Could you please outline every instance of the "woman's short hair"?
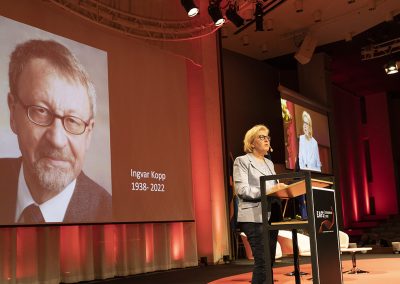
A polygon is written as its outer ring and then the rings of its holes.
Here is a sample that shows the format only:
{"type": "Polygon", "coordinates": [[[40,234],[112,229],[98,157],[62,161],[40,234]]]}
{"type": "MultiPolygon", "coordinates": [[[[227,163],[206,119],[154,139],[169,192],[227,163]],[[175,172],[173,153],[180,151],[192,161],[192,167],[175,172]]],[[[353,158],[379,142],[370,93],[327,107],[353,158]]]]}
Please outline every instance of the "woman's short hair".
{"type": "Polygon", "coordinates": [[[310,115],[307,111],[303,111],[302,116],[303,124],[306,118],[308,120],[309,128],[310,135],[312,138],[313,134],[312,125],[312,120],[310,115]]]}
{"type": "Polygon", "coordinates": [[[263,130],[267,131],[269,134],[269,129],[264,125],[260,124],[254,126],[246,132],[243,142],[244,144],[244,152],[248,153],[252,153],[253,151],[252,143],[256,138],[258,133],[263,130]]]}

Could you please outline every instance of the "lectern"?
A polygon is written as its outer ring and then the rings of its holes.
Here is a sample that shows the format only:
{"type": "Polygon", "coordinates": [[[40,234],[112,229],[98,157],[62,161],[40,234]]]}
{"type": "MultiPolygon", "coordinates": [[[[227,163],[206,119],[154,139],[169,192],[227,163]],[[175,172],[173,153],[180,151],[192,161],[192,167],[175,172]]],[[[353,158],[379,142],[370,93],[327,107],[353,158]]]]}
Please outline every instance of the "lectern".
{"type": "Polygon", "coordinates": [[[311,179],[311,172],[298,172],[277,175],[265,176],[260,177],[261,193],[261,199],[263,219],[263,234],[267,276],[266,283],[273,284],[273,275],[271,275],[271,264],[269,242],[269,230],[292,230],[293,239],[293,251],[295,284],[301,283],[299,267],[298,253],[297,234],[297,229],[305,229],[309,232],[311,253],[312,273],[312,279],[314,284],[334,284],[343,283],[340,253],[336,208],[334,184],[333,177],[327,176],[317,179],[311,179]],[[270,211],[270,205],[268,201],[268,196],[273,196],[283,198],[293,198],[306,193],[308,220],[296,220],[272,223],[268,224],[268,211],[270,211]],[[280,180],[291,181],[291,184],[278,184],[271,188],[266,188],[266,181],[270,180],[280,180]]]}

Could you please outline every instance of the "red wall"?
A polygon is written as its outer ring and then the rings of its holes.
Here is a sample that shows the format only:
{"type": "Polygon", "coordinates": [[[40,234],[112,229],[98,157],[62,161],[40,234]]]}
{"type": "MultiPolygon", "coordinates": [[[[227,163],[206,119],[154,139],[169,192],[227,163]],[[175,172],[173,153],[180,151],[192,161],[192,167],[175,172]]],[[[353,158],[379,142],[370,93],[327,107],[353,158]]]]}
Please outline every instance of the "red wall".
{"type": "Polygon", "coordinates": [[[337,136],[338,157],[340,172],[340,186],[342,202],[343,223],[345,228],[349,228],[354,222],[363,220],[365,216],[370,215],[371,211],[370,204],[370,197],[374,198],[375,202],[376,214],[381,215],[396,214],[398,210],[393,164],[392,151],[386,98],[386,94],[378,94],[365,97],[366,105],[367,122],[363,124],[361,121],[360,98],[341,90],[334,88],[333,93],[335,125],[337,136]],[[372,175],[372,182],[367,182],[366,166],[363,141],[369,139],[372,175]]]}
{"type": "Polygon", "coordinates": [[[376,213],[377,215],[384,214],[397,214],[398,210],[393,162],[393,158],[388,110],[386,94],[376,94],[372,95],[366,96],[367,122],[365,135],[368,137],[370,144],[370,148],[372,171],[372,182],[368,183],[368,188],[369,196],[374,197],[375,201],[376,213]]]}

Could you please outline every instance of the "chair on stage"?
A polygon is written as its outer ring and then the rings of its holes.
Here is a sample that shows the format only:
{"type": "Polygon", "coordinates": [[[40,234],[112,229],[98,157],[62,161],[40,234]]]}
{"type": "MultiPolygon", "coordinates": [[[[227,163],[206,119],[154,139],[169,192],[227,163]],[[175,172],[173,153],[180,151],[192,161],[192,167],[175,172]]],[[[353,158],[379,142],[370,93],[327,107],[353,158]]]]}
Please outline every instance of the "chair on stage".
{"type": "Polygon", "coordinates": [[[346,233],[342,231],[339,231],[339,239],[340,249],[344,248],[348,248],[350,243],[349,242],[349,235],[346,233]]]}
{"type": "Polygon", "coordinates": [[[347,252],[351,253],[352,261],[352,268],[349,270],[342,272],[345,273],[352,274],[369,273],[368,271],[362,270],[357,267],[356,259],[356,255],[358,252],[365,253],[373,248],[369,247],[359,247],[354,243],[349,243],[349,236],[345,232],[339,231],[339,235],[340,249],[342,253],[347,252]]]}
{"type": "MultiPolygon", "coordinates": [[[[282,254],[285,255],[292,255],[293,253],[292,231],[283,230],[279,230],[278,237],[278,242],[280,243],[282,250],[282,254]]],[[[311,254],[310,244],[310,240],[309,236],[299,233],[297,233],[297,237],[299,253],[299,256],[310,256],[311,254]]]]}
{"type": "Polygon", "coordinates": [[[393,253],[398,254],[400,251],[400,242],[392,242],[393,253]]]}

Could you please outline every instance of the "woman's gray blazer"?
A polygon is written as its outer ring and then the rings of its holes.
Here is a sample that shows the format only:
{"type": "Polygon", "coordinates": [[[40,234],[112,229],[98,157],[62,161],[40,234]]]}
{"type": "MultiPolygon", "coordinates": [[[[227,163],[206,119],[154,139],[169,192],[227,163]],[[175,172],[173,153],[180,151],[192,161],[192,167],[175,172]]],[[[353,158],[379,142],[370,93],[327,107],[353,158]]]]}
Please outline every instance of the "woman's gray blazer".
{"type": "MultiPolygon", "coordinates": [[[[257,167],[256,158],[251,154],[245,154],[247,155],[240,156],[235,159],[233,167],[233,176],[235,191],[239,199],[238,206],[238,215],[237,222],[249,222],[262,223],[261,199],[260,180],[260,176],[274,175],[275,173],[273,163],[268,159],[264,158],[267,166],[267,171],[257,167]]],[[[266,186],[267,190],[277,182],[272,180],[267,182],[266,186]]]]}

